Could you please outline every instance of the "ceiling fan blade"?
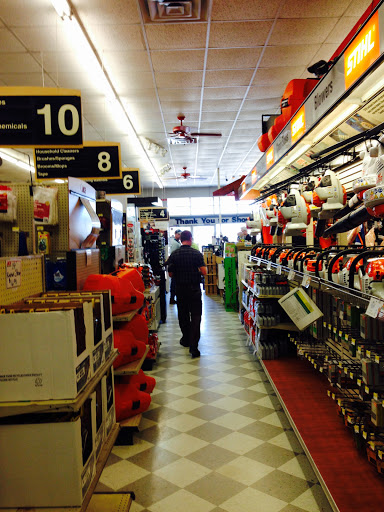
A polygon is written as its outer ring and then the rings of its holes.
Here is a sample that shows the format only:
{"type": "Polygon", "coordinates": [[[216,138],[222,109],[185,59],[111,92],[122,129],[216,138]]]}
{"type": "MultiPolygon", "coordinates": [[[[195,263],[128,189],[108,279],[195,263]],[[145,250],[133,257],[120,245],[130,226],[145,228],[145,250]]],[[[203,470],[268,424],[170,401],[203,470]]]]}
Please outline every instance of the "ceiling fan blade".
{"type": "Polygon", "coordinates": [[[203,136],[217,137],[221,137],[223,135],[220,133],[190,133],[189,135],[194,137],[203,136]]]}
{"type": "Polygon", "coordinates": [[[196,176],[190,176],[186,179],[203,179],[203,180],[207,179],[206,177],[196,176]]]}

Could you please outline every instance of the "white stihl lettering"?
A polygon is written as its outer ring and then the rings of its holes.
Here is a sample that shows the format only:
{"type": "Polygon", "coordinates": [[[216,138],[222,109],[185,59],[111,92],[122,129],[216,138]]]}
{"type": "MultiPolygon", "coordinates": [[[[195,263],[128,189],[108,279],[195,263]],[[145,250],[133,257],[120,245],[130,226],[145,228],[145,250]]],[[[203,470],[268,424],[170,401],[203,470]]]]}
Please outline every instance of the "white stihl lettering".
{"type": "Polygon", "coordinates": [[[362,39],[348,58],[347,77],[371,51],[374,48],[375,44],[371,39],[372,33],[371,29],[366,36],[362,39]]]}

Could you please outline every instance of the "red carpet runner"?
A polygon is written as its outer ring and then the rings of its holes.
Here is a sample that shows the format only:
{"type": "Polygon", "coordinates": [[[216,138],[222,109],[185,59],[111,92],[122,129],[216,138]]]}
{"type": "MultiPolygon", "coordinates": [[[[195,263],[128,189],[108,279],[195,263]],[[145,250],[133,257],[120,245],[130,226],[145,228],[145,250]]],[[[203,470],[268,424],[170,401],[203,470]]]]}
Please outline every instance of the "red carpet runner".
{"type": "Polygon", "coordinates": [[[328,382],[324,376],[314,370],[308,361],[291,358],[286,359],[268,360],[263,362],[270,376],[314,461],[340,512],[372,512],[376,510],[383,510],[384,498],[384,478],[378,474],[375,468],[370,465],[366,457],[359,454],[354,444],[353,435],[343,424],[342,419],[337,415],[335,402],[327,396],[328,382]]]}

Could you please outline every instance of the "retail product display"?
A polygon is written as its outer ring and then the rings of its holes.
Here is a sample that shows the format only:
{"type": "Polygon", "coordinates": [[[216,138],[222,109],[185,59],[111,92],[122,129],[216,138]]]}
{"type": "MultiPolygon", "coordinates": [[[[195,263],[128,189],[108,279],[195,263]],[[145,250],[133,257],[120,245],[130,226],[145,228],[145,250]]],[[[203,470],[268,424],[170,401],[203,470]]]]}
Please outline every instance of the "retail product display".
{"type": "Polygon", "coordinates": [[[55,187],[34,186],[33,189],[33,210],[34,220],[36,224],[41,224],[54,225],[58,224],[58,189],[55,187]]]}
{"type": "Polygon", "coordinates": [[[13,191],[11,187],[4,185],[0,185],[0,221],[5,222],[12,222],[16,220],[17,212],[17,196],[13,191]]]}
{"type": "Polygon", "coordinates": [[[132,333],[125,329],[114,329],[114,346],[118,349],[119,353],[113,364],[114,368],[116,369],[123,365],[142,358],[145,352],[146,348],[146,344],[141,341],[136,339],[132,333]]]}

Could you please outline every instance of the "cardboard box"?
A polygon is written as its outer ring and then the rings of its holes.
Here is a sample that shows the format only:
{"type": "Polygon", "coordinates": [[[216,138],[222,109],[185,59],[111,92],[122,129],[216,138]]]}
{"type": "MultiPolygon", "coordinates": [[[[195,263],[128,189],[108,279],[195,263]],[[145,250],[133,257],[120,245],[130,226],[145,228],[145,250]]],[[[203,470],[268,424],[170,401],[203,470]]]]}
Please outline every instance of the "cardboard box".
{"type": "Polygon", "coordinates": [[[0,314],[0,330],[1,334],[0,353],[0,401],[67,399],[73,399],[84,387],[92,376],[92,370],[90,362],[90,354],[86,344],[84,324],[81,324],[82,312],[86,312],[86,316],[92,319],[92,307],[90,303],[86,303],[73,308],[28,313],[30,306],[24,305],[14,314],[0,314]]]}
{"type": "Polygon", "coordinates": [[[102,392],[103,414],[103,418],[105,434],[106,438],[108,436],[113,426],[116,422],[115,406],[114,387],[114,383],[113,366],[102,379],[102,392]]]}
{"type": "Polygon", "coordinates": [[[0,484],[0,507],[80,507],[95,474],[95,458],[93,448],[93,422],[92,406],[93,400],[89,399],[85,402],[82,415],[68,417],[68,413],[13,416],[2,420],[0,426],[0,451],[1,455],[0,484]]]}
{"type": "Polygon", "coordinates": [[[86,329],[87,345],[91,355],[91,362],[93,373],[96,373],[105,361],[104,346],[103,327],[102,296],[99,295],[94,297],[81,297],[71,296],[49,297],[27,298],[24,302],[28,304],[61,304],[65,305],[76,304],[82,304],[86,302],[91,304],[93,312],[92,317],[92,324],[87,321],[86,329]]]}

